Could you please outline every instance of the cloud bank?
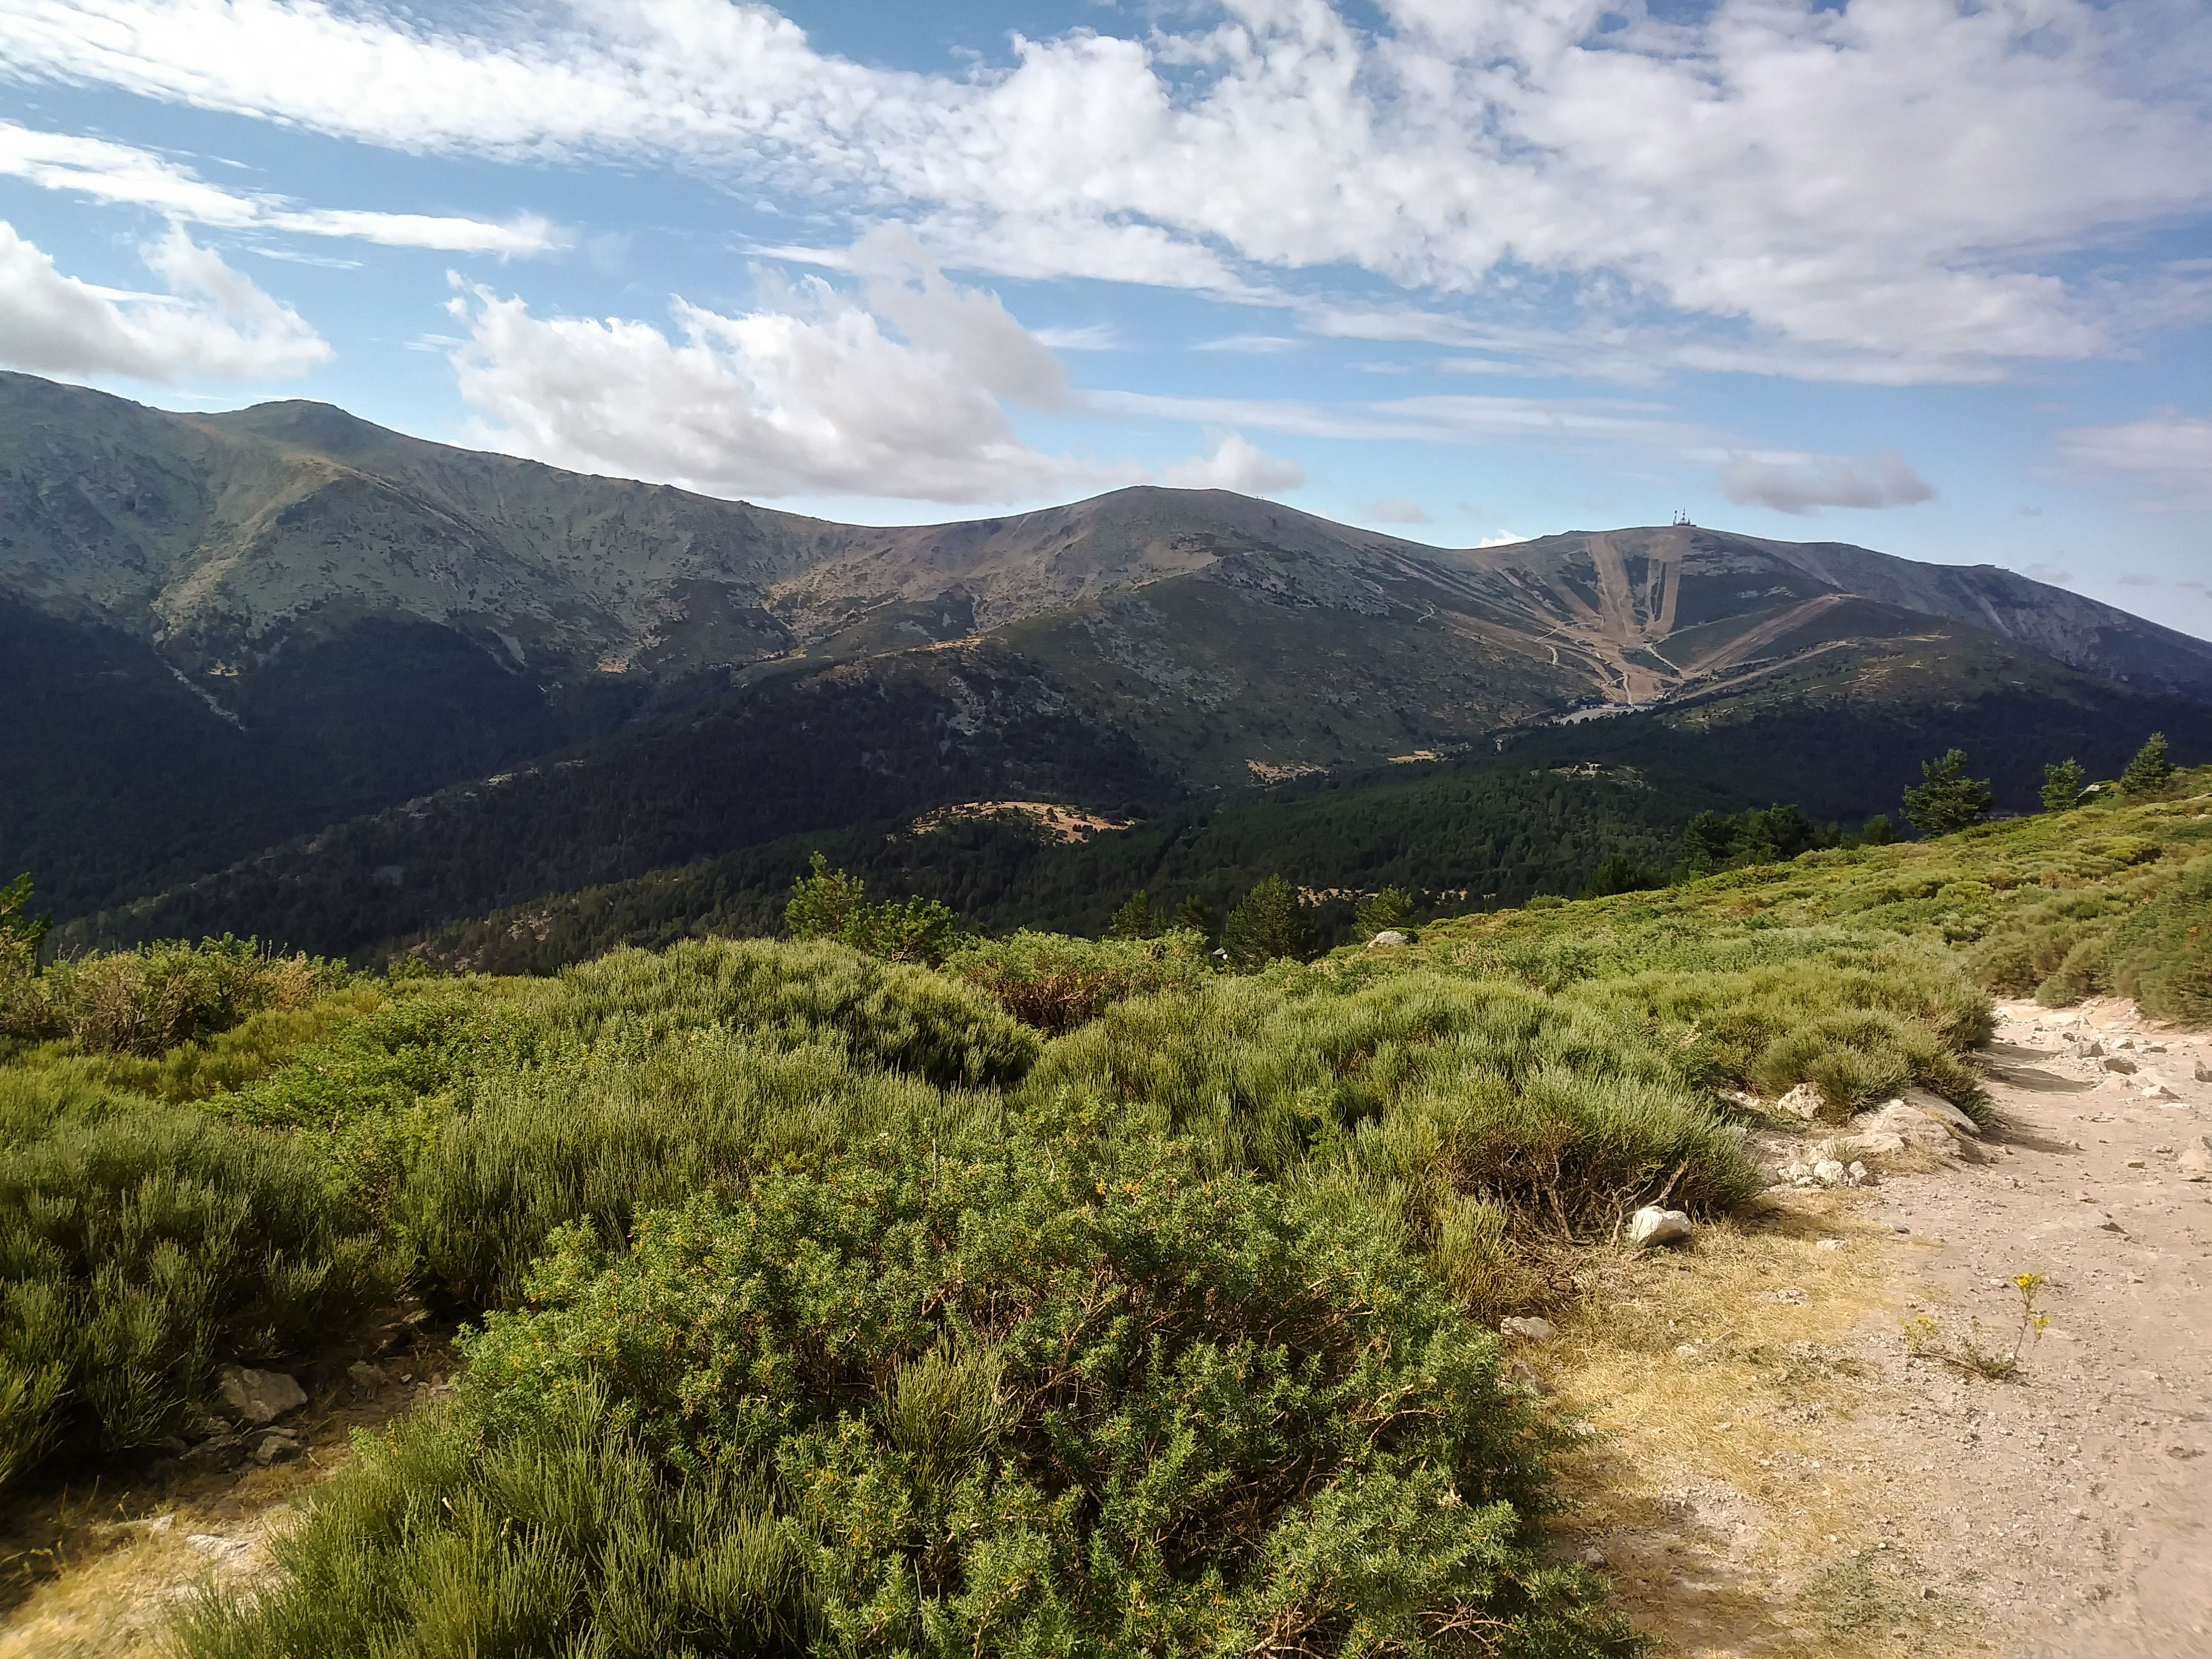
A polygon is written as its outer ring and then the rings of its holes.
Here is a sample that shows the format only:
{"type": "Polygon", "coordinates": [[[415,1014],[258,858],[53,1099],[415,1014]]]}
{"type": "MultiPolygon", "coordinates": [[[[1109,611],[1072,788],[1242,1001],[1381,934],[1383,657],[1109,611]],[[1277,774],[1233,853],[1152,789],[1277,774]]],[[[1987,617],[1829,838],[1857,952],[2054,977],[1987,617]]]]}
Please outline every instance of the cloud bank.
{"type": "Polygon", "coordinates": [[[1561,285],[1638,352],[1691,366],[1889,382],[1989,379],[2015,361],[2099,353],[2141,297],[2053,275],[2051,253],[2212,208],[2212,114],[2197,92],[2212,62],[2212,16],[2195,0],[1992,0],[1968,8],[1948,0],[1727,0],[1680,16],[1578,0],[1385,0],[1372,30],[1317,0],[1250,0],[1127,40],[1085,31],[1013,43],[1012,60],[957,77],[873,69],[818,52],[787,18],[719,0],[577,0],[562,10],[475,10],[469,28],[369,1],[339,11],[311,0],[0,0],[9,76],[115,88],[405,150],[548,159],[667,157],[870,222],[903,218],[963,267],[1016,276],[1085,276],[1274,300],[1290,272],[1349,267],[1430,295],[1502,298],[1529,278],[1561,285]]]}
{"type": "Polygon", "coordinates": [[[2074,428],[2060,434],[2061,452],[2071,463],[2112,472],[2139,481],[2163,493],[2140,504],[2154,510],[2179,511],[2212,510],[2212,420],[2190,416],[2166,408],[2137,421],[2109,427],[2074,428]]]}
{"type": "Polygon", "coordinates": [[[1741,455],[1731,459],[1721,469],[1718,482],[1729,500],[1740,505],[1765,507],[1796,516],[1824,506],[1875,508],[1915,505],[1933,498],[1936,490],[1895,453],[1886,453],[1856,464],[1842,457],[1816,456],[1783,463],[1741,455]]]}
{"type": "Polygon", "coordinates": [[[228,380],[284,379],[301,374],[331,359],[331,347],[300,316],[177,230],[144,252],[147,265],[167,284],[167,295],[124,294],[91,285],[62,273],[47,254],[0,221],[0,361],[26,370],[64,375],[109,374],[165,383],[200,376],[228,380]]]}

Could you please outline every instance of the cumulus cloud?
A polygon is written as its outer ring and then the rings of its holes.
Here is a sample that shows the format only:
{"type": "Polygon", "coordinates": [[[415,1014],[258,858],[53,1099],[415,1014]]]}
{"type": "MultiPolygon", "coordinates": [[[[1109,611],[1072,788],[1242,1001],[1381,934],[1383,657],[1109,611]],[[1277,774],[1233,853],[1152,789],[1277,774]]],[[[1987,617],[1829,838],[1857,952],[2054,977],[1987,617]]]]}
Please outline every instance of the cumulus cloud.
{"type": "Polygon", "coordinates": [[[2075,579],[2073,572],[2059,565],[2045,562],[2034,562],[2027,566],[2023,574],[2034,580],[2057,586],[2069,586],[2075,579]]]}
{"type": "Polygon", "coordinates": [[[2116,472],[2164,493],[2140,504],[2154,510],[2187,511],[2212,509],[2212,420],[2186,416],[2173,409],[2161,409],[2140,420],[2113,426],[2071,428],[2058,434],[2062,455],[2078,465],[2116,472]]]}
{"type": "Polygon", "coordinates": [[[1722,467],[1718,483],[1729,499],[1740,505],[1767,507],[1790,514],[1802,514],[1821,506],[1875,508],[1918,504],[1932,498],[1936,491],[1897,454],[1886,453],[1856,464],[1842,457],[1816,456],[1781,462],[1739,454],[1722,467]]]}
{"type": "Polygon", "coordinates": [[[39,373],[64,375],[111,374],[161,383],[185,378],[280,379],[300,375],[331,358],[329,344],[289,307],[276,300],[177,229],[144,252],[145,262],[169,289],[166,295],[119,293],[64,275],[43,251],[0,221],[0,362],[39,373]]]}
{"type": "Polygon", "coordinates": [[[1296,462],[1268,455],[1239,433],[1232,430],[1220,435],[1211,454],[1168,468],[1164,478],[1168,484],[1182,488],[1227,489],[1249,495],[1271,495],[1303,486],[1305,477],[1304,468],[1296,462]]]}
{"type": "Polygon", "coordinates": [[[799,494],[852,494],[945,501],[1009,501],[1133,477],[1042,454],[1013,434],[999,398],[1049,402],[1060,392],[1055,368],[992,297],[926,271],[869,281],[866,306],[814,276],[789,284],[769,272],[759,276],[755,309],[732,316],[674,300],[672,334],[644,320],[537,316],[524,301],[470,286],[452,304],[469,334],[453,350],[462,397],[482,415],[472,440],[570,468],[669,482],[712,493],[768,498],[799,494]]]}
{"type": "Polygon", "coordinates": [[[223,229],[251,229],[362,240],[380,245],[509,257],[538,254],[565,245],[565,239],[546,219],[526,214],[501,224],[464,217],[312,208],[276,194],[227,191],[163,155],[111,141],[42,131],[0,120],[0,174],[100,202],[146,207],[177,221],[223,229]]]}
{"type": "Polygon", "coordinates": [[[1492,298],[1529,274],[1559,284],[1630,335],[1656,314],[1668,362],[1761,373],[1894,382],[1990,378],[2015,359],[2093,355],[2146,309],[2121,286],[2069,284],[2057,256],[2212,206],[2212,111],[2198,94],[2212,24],[2199,0],[1988,0],[1809,5],[1799,0],[1723,0],[1678,18],[1571,0],[1387,0],[1376,27],[1358,27],[1322,0],[1242,3],[1129,40],[1078,29],[1053,40],[1015,39],[1011,62],[955,76],[881,70],[822,53],[774,11],[716,0],[575,0],[563,11],[472,8],[450,23],[380,0],[336,9],[313,0],[0,0],[9,76],[112,87],[402,149],[537,158],[672,156],[743,183],[919,224],[951,264],[1016,276],[1079,275],[1284,300],[1280,281],[1298,270],[1354,265],[1407,289],[1492,298]]]}
{"type": "Polygon", "coordinates": [[[1416,502],[1407,497],[1394,496],[1367,504],[1362,510],[1363,515],[1371,522],[1416,525],[1425,525],[1433,522],[1429,514],[1416,502]]]}

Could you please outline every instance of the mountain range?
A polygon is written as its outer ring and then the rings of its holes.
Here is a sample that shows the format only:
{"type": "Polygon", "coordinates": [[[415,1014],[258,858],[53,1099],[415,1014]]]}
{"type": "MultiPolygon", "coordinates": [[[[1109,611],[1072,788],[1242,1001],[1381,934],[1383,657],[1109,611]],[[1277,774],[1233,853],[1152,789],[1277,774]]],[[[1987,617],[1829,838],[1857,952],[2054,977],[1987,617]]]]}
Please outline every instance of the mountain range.
{"type": "MultiPolygon", "coordinates": [[[[0,850],[87,939],[199,922],[213,893],[296,942],[342,951],[503,904],[955,804],[1023,799],[1139,819],[1208,810],[1303,779],[1346,781],[1523,753],[1671,752],[1715,776],[1743,774],[1747,723],[1784,721],[1799,743],[1851,748],[1858,727],[1978,734],[2016,803],[2051,744],[2071,744],[2093,764],[2160,725],[2179,744],[2212,740],[2212,645],[1995,566],[1930,566],[1840,543],[1784,544],[1689,525],[1569,532],[1506,546],[1439,550],[1224,492],[1138,488],[1022,516],[897,529],[850,526],[416,440],[314,403],[276,402],[227,414],[168,414],[88,390],[0,374],[0,649],[15,666],[0,694],[11,772],[0,850]],[[271,895],[318,891],[314,917],[271,895]]],[[[1876,787],[1850,764],[1809,770],[1826,811],[1874,810],[1876,787]]]]}

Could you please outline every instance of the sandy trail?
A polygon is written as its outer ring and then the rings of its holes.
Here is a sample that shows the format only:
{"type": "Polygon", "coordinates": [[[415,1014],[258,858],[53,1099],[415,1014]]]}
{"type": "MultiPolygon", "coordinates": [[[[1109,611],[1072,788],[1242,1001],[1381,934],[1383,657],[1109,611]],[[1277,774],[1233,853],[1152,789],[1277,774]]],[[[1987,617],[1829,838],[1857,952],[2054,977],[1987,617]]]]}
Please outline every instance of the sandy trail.
{"type": "Polygon", "coordinates": [[[2194,1659],[2212,1655],[2212,1182],[2186,1181],[2178,1155],[2212,1127],[2212,1044],[2143,1024],[2130,1004],[2101,1001],[2064,1012],[2008,1003],[1986,1060],[2001,1124],[1980,1166],[1887,1181],[1865,1214],[1907,1229],[1899,1283],[1907,1310],[1963,1334],[1978,1320],[1989,1347],[2008,1347],[2021,1322],[2016,1273],[2045,1274],[2037,1297],[2051,1322],[2017,1383],[1992,1382],[1922,1358],[1901,1363],[1902,1413],[1877,1435],[1916,1475],[1916,1547],[1923,1557],[1957,1562],[1951,1577],[1985,1613],[1983,1638],[2008,1659],[2194,1659]]]}

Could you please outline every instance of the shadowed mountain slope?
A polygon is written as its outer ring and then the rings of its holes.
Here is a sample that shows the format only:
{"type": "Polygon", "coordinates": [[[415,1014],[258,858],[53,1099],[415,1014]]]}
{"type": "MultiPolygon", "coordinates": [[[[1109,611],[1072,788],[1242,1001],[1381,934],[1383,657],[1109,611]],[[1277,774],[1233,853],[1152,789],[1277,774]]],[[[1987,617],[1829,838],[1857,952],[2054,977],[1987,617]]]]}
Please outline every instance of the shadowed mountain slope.
{"type": "MultiPolygon", "coordinates": [[[[937,733],[946,791],[981,787],[959,767],[1034,776],[1034,733],[1054,731],[1058,779],[1072,803],[1214,792],[1492,744],[1550,722],[1818,681],[1905,702],[2005,682],[2072,705],[2095,683],[2212,700],[2212,646],[1996,568],[1925,566],[1844,545],[1778,544],[1690,526],[1576,532],[1489,550],[1437,550],[1224,492],[1139,489],[1008,519],[896,528],[853,526],[414,440],[310,402],[182,416],[18,374],[0,374],[0,642],[25,669],[0,685],[0,726],[21,733],[28,783],[0,804],[0,862],[29,868],[65,916],[175,887],[307,833],[637,730],[672,730],[710,705],[757,735],[714,764],[771,765],[774,711],[826,672],[864,665],[871,696],[918,699],[890,724],[937,733]]],[[[883,750],[822,754],[813,793],[773,793],[790,833],[875,795],[883,750]]],[[[635,822],[620,841],[682,858],[720,853],[679,823],[635,822]]],[[[898,810],[936,787],[903,757],[898,810]]],[[[772,828],[767,809],[725,814],[730,833],[772,828]]]]}

